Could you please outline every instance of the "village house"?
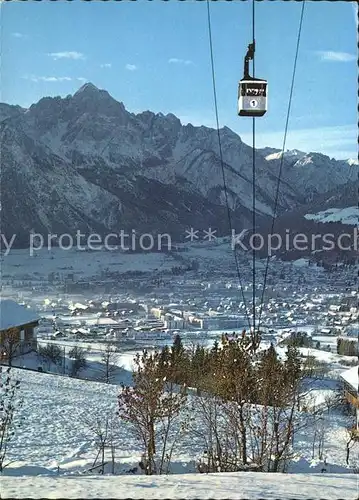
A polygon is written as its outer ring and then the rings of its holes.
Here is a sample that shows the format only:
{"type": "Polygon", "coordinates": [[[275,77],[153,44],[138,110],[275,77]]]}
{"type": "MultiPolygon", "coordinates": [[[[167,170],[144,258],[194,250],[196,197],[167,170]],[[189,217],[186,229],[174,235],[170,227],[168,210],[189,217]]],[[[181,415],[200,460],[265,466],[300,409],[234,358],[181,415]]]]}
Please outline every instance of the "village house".
{"type": "Polygon", "coordinates": [[[356,430],[359,431],[359,377],[358,379],[359,366],[354,366],[340,375],[343,381],[344,389],[344,395],[346,399],[351,406],[355,410],[356,416],[356,430]]]}
{"type": "Polygon", "coordinates": [[[0,361],[7,361],[10,365],[13,358],[18,355],[24,354],[36,349],[36,341],[35,328],[38,326],[40,318],[36,312],[25,307],[10,299],[0,299],[0,361]]]}

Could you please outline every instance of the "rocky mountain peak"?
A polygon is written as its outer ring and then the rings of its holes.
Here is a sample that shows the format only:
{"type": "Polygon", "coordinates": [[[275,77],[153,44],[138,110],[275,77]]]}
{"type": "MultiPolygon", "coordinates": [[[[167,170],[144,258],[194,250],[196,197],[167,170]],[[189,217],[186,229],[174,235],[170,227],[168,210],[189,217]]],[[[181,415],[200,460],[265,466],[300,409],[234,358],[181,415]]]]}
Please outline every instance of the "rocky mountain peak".
{"type": "Polygon", "coordinates": [[[100,89],[90,82],[88,82],[81,87],[78,91],[73,94],[71,103],[81,107],[84,112],[113,116],[123,115],[126,111],[123,103],[116,100],[105,90],[100,89]]]}
{"type": "Polygon", "coordinates": [[[91,95],[95,94],[99,92],[103,92],[105,90],[101,90],[91,82],[88,82],[83,85],[75,92],[74,97],[77,95],[84,94],[91,94],[91,95]]]}

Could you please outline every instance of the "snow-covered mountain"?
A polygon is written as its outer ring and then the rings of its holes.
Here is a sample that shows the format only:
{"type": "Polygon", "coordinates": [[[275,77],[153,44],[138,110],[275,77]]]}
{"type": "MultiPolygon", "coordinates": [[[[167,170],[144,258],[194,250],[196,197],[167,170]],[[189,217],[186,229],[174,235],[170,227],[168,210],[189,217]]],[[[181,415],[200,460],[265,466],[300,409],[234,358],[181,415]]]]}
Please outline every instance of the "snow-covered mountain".
{"type": "MultiPolygon", "coordinates": [[[[217,131],[206,127],[183,126],[178,118],[171,114],[153,113],[148,111],[138,114],[130,113],[106,91],[87,83],[74,94],[66,97],[44,98],[27,109],[0,103],[1,156],[2,160],[1,179],[2,233],[6,235],[18,234],[17,241],[27,240],[28,231],[60,233],[81,231],[102,233],[131,228],[148,232],[165,231],[180,235],[188,227],[204,228],[213,227],[224,233],[228,233],[228,227],[217,131]]],[[[283,174],[279,199],[279,211],[292,210],[310,201],[319,193],[324,193],[357,178],[357,167],[350,162],[332,160],[320,153],[286,152],[283,161],[283,174]]],[[[252,148],[242,142],[239,136],[225,126],[220,131],[225,174],[229,201],[236,230],[250,225],[252,205],[251,193],[252,148]]],[[[272,214],[278,173],[281,160],[279,150],[266,148],[256,151],[257,185],[257,209],[259,218],[265,218],[272,214]]]]}

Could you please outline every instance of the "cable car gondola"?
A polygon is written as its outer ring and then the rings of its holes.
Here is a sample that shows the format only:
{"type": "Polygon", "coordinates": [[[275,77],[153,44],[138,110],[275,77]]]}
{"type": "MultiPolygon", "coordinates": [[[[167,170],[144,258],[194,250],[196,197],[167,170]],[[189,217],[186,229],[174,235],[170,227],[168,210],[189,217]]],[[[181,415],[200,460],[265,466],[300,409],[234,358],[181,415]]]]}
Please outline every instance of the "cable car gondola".
{"type": "Polygon", "coordinates": [[[267,81],[262,79],[254,78],[249,75],[249,61],[254,59],[255,43],[249,44],[246,56],[244,62],[244,76],[242,80],[240,80],[238,88],[238,115],[240,116],[259,117],[264,115],[267,110],[267,81]]]}

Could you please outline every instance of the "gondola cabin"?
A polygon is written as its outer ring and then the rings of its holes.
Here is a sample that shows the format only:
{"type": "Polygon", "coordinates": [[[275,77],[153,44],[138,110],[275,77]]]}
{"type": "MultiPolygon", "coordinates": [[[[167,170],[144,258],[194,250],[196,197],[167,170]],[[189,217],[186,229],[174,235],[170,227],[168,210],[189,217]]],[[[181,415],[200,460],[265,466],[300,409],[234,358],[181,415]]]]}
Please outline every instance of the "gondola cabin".
{"type": "Polygon", "coordinates": [[[259,79],[244,79],[239,82],[238,91],[238,115],[240,116],[259,117],[264,115],[267,110],[267,81],[259,79]]]}

